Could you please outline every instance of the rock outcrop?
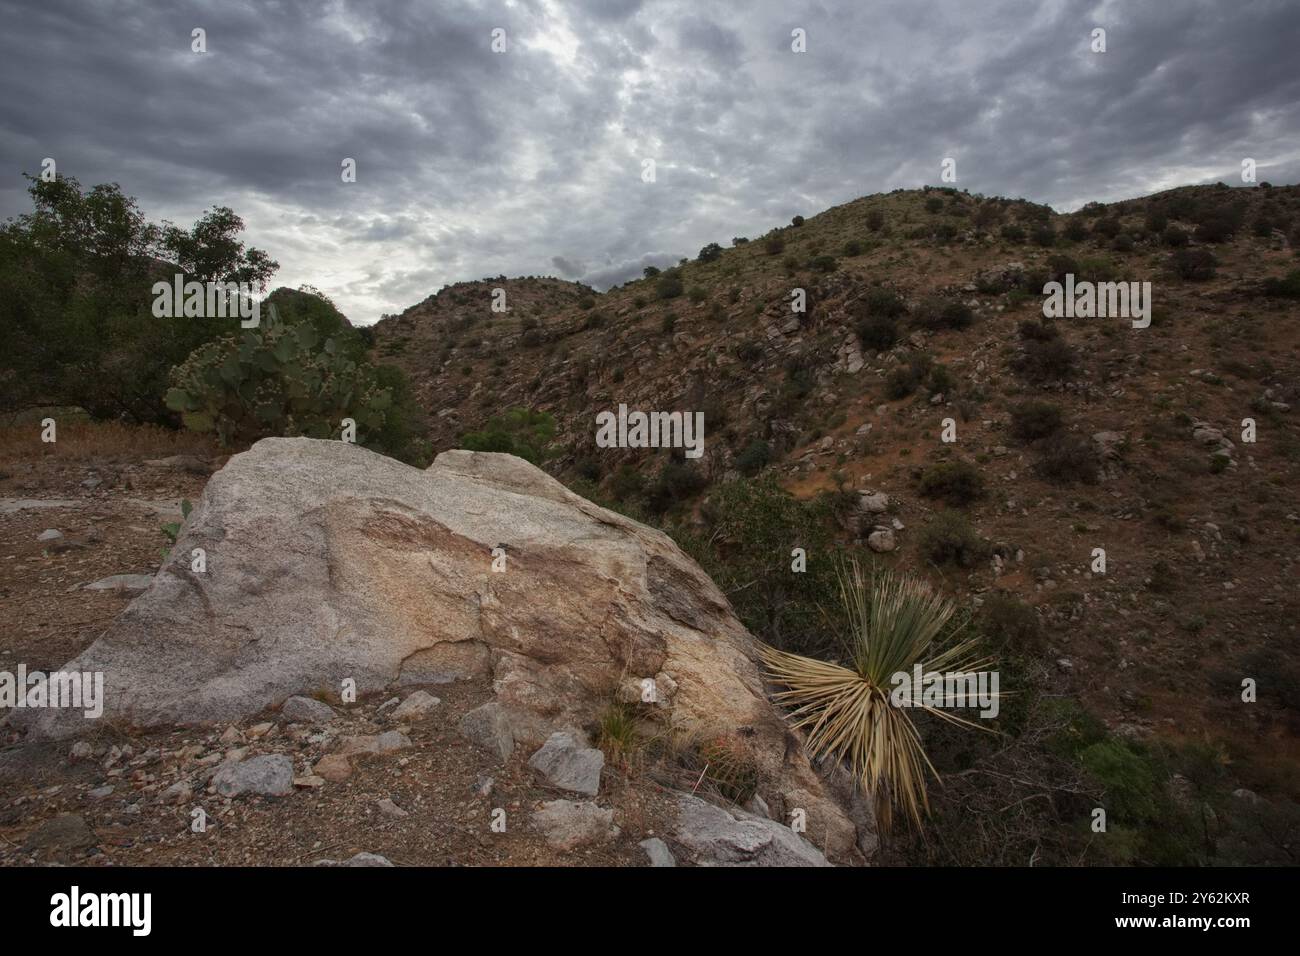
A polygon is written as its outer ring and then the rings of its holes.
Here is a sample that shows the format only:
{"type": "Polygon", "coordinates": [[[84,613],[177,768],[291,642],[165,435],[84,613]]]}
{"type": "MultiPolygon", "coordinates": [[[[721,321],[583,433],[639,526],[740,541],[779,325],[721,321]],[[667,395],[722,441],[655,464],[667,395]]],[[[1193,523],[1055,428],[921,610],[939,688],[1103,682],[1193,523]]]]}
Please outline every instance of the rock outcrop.
{"type": "MultiPolygon", "coordinates": [[[[231,459],[209,482],[154,582],[95,643],[63,669],[104,673],[104,716],[141,727],[222,723],[280,706],[296,695],[336,701],[346,681],[361,695],[421,682],[417,677],[493,679],[496,710],[514,740],[531,753],[553,733],[591,726],[627,679],[667,679],[674,687],[664,718],[673,731],[742,734],[753,752],[767,795],[807,810],[809,833],[826,834],[828,857],[856,857],[856,828],[798,750],[768,699],[752,657],[753,641],[713,582],[663,534],[584,500],[538,469],[510,455],[446,451],[425,472],[341,441],[272,438],[231,459]],[[191,571],[191,554],[200,547],[206,554],[206,572],[191,571]]],[[[91,728],[79,710],[16,710],[12,721],[32,737],[65,737],[91,728]]]]}

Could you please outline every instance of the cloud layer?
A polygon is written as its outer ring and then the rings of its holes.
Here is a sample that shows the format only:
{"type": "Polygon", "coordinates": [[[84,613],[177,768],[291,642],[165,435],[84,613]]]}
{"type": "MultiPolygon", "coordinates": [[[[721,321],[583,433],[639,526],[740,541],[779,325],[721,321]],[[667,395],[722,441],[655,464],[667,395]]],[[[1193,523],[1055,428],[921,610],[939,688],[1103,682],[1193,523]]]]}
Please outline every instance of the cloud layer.
{"type": "Polygon", "coordinates": [[[865,194],[938,182],[943,158],[956,159],[957,185],[977,193],[1022,196],[1065,209],[1193,182],[1238,181],[1242,158],[1256,159],[1260,178],[1287,184],[1300,178],[1300,72],[1293,67],[1300,6],[1289,0],[1100,2],[940,0],[902,4],[768,0],[703,5],[675,0],[508,0],[504,3],[176,2],[1,0],[6,30],[0,37],[0,217],[27,211],[22,172],[37,173],[45,156],[84,184],[117,181],[151,216],[188,224],[213,204],[231,205],[248,223],[247,239],[282,262],[277,283],[315,285],[330,294],[353,320],[366,323],[412,304],[449,282],[501,274],[554,274],[606,287],[664,263],[865,194]],[[357,182],[341,182],[343,159],[356,159],[357,182]],[[1092,30],[1106,29],[1106,53],[1092,53],[1092,30]],[[207,53],[191,51],[193,29],[206,30],[207,53]],[[792,52],[794,30],[805,31],[806,53],[792,52]],[[504,30],[505,52],[493,52],[493,30],[504,30]],[[644,161],[655,161],[655,181],[643,181],[644,161]]]}

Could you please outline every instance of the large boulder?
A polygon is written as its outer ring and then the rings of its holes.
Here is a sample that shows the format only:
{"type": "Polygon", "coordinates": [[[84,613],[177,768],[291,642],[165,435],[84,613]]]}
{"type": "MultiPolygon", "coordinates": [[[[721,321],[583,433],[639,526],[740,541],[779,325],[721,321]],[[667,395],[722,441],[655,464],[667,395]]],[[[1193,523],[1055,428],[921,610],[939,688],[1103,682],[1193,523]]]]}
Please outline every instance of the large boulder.
{"type": "MultiPolygon", "coordinates": [[[[231,722],[282,704],[294,695],[337,700],[343,680],[351,678],[361,695],[413,682],[407,673],[490,680],[514,741],[536,749],[551,733],[590,725],[615,696],[621,679],[666,676],[677,686],[665,719],[682,734],[742,734],[755,755],[766,793],[798,795],[812,833],[845,833],[827,855],[856,855],[853,826],[806,761],[766,696],[753,657],[754,642],[714,583],[662,533],[590,503],[522,459],[500,454],[450,450],[424,472],[351,444],[302,438],[271,438],[234,457],[210,479],[155,580],[95,643],[63,669],[104,672],[104,717],[143,727],[231,722]],[[206,550],[206,573],[192,572],[190,554],[195,547],[206,550]],[[494,552],[505,555],[505,571],[494,571],[494,552]]],[[[94,727],[79,711],[20,709],[11,720],[33,737],[65,737],[94,727]]]]}

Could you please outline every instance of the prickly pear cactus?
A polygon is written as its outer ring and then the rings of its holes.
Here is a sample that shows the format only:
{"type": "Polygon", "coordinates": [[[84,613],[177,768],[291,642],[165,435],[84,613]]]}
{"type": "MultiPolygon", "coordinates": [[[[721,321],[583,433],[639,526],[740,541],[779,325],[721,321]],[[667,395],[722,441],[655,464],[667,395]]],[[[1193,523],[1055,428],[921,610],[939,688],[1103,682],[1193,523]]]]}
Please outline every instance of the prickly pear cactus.
{"type": "Polygon", "coordinates": [[[270,435],[338,438],[344,418],[356,421],[356,439],[360,444],[383,427],[393,403],[392,390],[379,385],[373,368],[349,357],[334,337],[322,339],[311,324],[271,323],[202,345],[171,372],[171,387],[164,398],[168,407],[181,413],[185,427],[202,432],[213,432],[227,445],[270,435]]]}

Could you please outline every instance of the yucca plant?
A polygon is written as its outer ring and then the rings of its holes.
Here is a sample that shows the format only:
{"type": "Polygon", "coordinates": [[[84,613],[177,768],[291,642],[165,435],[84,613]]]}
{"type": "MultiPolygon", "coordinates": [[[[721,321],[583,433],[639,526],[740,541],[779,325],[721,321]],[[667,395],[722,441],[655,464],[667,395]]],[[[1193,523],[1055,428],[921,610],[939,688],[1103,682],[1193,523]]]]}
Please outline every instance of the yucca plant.
{"type": "MultiPolygon", "coordinates": [[[[871,579],[854,560],[840,567],[838,575],[839,596],[848,626],[843,638],[849,666],[808,658],[760,644],[759,651],[770,680],[787,688],[775,695],[776,702],[792,707],[793,725],[807,730],[807,746],[814,756],[848,761],[856,783],[874,798],[879,824],[888,831],[895,809],[901,809],[915,826],[929,810],[926,771],[938,778],[907,710],[891,703],[892,676],[900,672],[911,673],[918,663],[924,672],[975,672],[992,662],[975,654],[975,639],[940,640],[956,609],[951,601],[931,591],[923,581],[884,573],[871,579]]],[[[950,722],[982,730],[973,721],[917,701],[917,705],[950,722]]]]}

